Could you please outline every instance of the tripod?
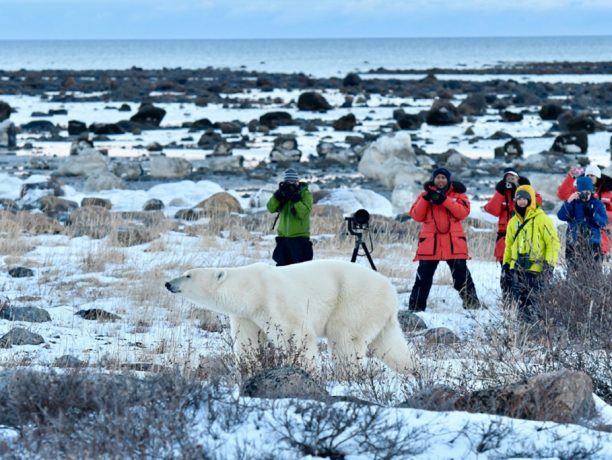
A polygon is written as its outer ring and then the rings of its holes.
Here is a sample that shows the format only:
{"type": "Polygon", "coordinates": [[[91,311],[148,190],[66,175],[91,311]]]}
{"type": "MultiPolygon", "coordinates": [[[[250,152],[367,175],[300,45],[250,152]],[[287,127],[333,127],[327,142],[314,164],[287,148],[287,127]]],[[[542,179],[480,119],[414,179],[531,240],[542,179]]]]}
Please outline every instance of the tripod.
{"type": "Polygon", "coordinates": [[[374,271],[378,271],[377,270],[374,263],[370,253],[365,243],[362,238],[364,233],[356,232],[351,232],[356,236],[355,245],[352,255],[351,260],[352,263],[356,262],[356,259],[359,254],[360,247],[363,248],[371,267],[374,271]]]}

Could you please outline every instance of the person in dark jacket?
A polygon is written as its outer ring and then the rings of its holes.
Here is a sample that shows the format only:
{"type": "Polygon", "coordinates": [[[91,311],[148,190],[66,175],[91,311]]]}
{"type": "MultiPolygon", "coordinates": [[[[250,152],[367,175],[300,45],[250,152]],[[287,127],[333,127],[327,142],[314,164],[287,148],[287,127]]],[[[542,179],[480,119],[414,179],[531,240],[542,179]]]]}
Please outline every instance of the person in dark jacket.
{"type": "Polygon", "coordinates": [[[461,222],[470,214],[470,205],[465,186],[460,182],[450,180],[451,174],[446,168],[438,168],[433,173],[433,180],[425,183],[424,190],[417,198],[410,210],[410,216],[417,222],[422,222],[416,255],[414,260],[419,262],[416,278],[409,300],[409,311],[425,311],[435,271],[440,261],[446,261],[451,271],[453,286],[459,293],[463,301],[463,308],[472,309],[481,307],[472,278],[466,263],[469,257],[466,238],[461,222]]]}
{"type": "Polygon", "coordinates": [[[593,264],[598,265],[601,272],[602,251],[601,247],[602,231],[608,224],[608,217],[604,204],[595,197],[593,183],[589,177],[581,176],[576,179],[576,191],[571,194],[561,207],[557,215],[559,219],[568,223],[568,234],[566,244],[566,251],[568,275],[574,274],[586,260],[589,265],[589,270],[592,269],[593,264]]]}
{"type": "Polygon", "coordinates": [[[310,238],[310,216],[314,199],[306,183],[299,182],[299,177],[296,171],[290,168],[285,171],[283,180],[266,205],[269,213],[278,213],[277,218],[278,222],[276,244],[272,257],[278,266],[282,266],[313,260],[313,250],[310,238]]]}

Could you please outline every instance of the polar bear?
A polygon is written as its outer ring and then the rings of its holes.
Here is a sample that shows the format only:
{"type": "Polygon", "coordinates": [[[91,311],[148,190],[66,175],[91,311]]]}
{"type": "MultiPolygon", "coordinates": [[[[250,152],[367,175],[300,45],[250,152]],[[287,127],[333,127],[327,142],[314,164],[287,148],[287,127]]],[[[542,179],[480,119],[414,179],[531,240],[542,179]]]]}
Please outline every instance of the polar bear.
{"type": "Polygon", "coordinates": [[[415,353],[405,340],[397,318],[398,300],[396,291],[387,278],[375,271],[353,263],[331,260],[317,260],[279,267],[261,263],[232,268],[195,268],[164,284],[168,290],[213,311],[229,315],[231,331],[234,339],[234,351],[239,358],[255,345],[263,333],[272,343],[287,350],[291,340],[305,347],[306,357],[314,367],[318,361],[317,337],[326,337],[336,364],[356,364],[365,358],[368,346],[373,353],[390,367],[402,373],[413,373],[418,366],[415,353]]]}

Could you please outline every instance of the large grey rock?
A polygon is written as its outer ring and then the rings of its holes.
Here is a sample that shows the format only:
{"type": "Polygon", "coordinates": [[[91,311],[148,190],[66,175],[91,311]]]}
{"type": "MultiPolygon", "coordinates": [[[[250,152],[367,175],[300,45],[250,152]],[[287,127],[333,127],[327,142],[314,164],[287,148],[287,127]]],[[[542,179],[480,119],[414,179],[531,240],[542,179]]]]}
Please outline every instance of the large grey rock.
{"type": "Polygon", "coordinates": [[[431,346],[434,345],[451,345],[460,342],[460,338],[453,332],[449,329],[444,327],[440,327],[438,328],[434,328],[427,330],[424,336],[426,344],[431,346]]]}
{"type": "Polygon", "coordinates": [[[59,167],[52,175],[67,176],[88,176],[101,173],[107,171],[108,158],[96,150],[94,149],[85,149],[77,155],[66,158],[59,167]]]}
{"type": "Polygon", "coordinates": [[[81,317],[86,320],[107,321],[113,321],[121,319],[121,317],[117,315],[102,309],[85,309],[83,310],[79,310],[74,314],[81,317]]]}
{"type": "Polygon", "coordinates": [[[424,320],[417,315],[409,311],[401,310],[398,314],[398,319],[403,332],[406,333],[414,333],[414,332],[427,329],[427,326],[424,320]]]}
{"type": "Polygon", "coordinates": [[[10,276],[14,278],[19,278],[30,277],[34,276],[34,271],[26,267],[23,267],[19,266],[17,267],[13,267],[8,270],[9,277],[10,276]]]}
{"type": "Polygon", "coordinates": [[[23,328],[16,327],[12,329],[7,333],[0,338],[0,343],[4,343],[9,345],[37,345],[41,344],[45,342],[42,336],[23,328]]]}
{"type": "Polygon", "coordinates": [[[318,382],[313,379],[306,371],[298,368],[283,367],[265,370],[251,377],[245,381],[240,390],[241,395],[250,397],[274,399],[285,398],[316,399],[322,399],[327,398],[328,394],[324,387],[318,382]]]}
{"type": "Polygon", "coordinates": [[[298,108],[299,110],[310,111],[326,111],[332,108],[326,99],[320,94],[316,92],[311,91],[305,92],[300,95],[297,102],[298,108]]]}
{"type": "Polygon", "coordinates": [[[130,121],[140,124],[154,126],[159,126],[166,113],[164,109],[156,107],[149,103],[143,103],[139,108],[137,113],[130,118],[130,121]]]}
{"type": "Polygon", "coordinates": [[[456,107],[447,99],[437,99],[427,113],[425,119],[427,124],[435,126],[446,126],[460,123],[463,121],[463,117],[456,107]]]}
{"type": "Polygon", "coordinates": [[[284,135],[277,137],[274,141],[273,149],[270,154],[270,160],[273,162],[295,162],[300,160],[302,152],[298,147],[298,143],[296,137],[292,135],[284,135]]]}
{"type": "Polygon", "coordinates": [[[0,308],[0,319],[6,319],[4,320],[14,321],[35,322],[35,323],[51,321],[51,318],[47,310],[36,307],[10,307],[0,308]]]}
{"type": "Polygon", "coordinates": [[[218,192],[209,197],[196,205],[195,208],[199,209],[207,215],[229,214],[233,212],[237,213],[241,213],[242,209],[239,201],[232,195],[226,192],[218,192]]]}
{"type": "Polygon", "coordinates": [[[125,189],[126,185],[124,181],[111,172],[105,170],[95,174],[90,175],[84,183],[83,187],[86,192],[96,192],[105,190],[120,189],[125,189]]]}
{"type": "Polygon", "coordinates": [[[126,160],[122,159],[120,160],[113,160],[110,169],[113,174],[120,178],[124,180],[136,180],[140,178],[143,174],[143,170],[142,166],[138,160],[126,160]]]}
{"type": "Polygon", "coordinates": [[[237,173],[243,172],[244,157],[241,155],[232,155],[230,156],[207,156],[203,162],[201,167],[212,172],[237,173]]]}
{"type": "Polygon", "coordinates": [[[187,160],[180,158],[170,158],[163,155],[155,155],[150,158],[150,173],[151,177],[160,178],[180,178],[185,177],[191,174],[193,168],[191,163],[187,160]]]}

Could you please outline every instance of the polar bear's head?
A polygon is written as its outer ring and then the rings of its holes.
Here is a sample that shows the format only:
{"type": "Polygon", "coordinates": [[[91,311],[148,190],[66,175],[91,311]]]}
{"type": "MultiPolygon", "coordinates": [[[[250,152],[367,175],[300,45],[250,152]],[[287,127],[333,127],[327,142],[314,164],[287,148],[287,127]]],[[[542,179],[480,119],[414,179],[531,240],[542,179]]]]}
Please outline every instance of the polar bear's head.
{"type": "Polygon", "coordinates": [[[181,276],[165,283],[165,287],[171,292],[182,296],[198,304],[213,304],[217,301],[220,285],[224,282],[227,277],[227,269],[219,268],[195,268],[187,271],[181,276]]]}

